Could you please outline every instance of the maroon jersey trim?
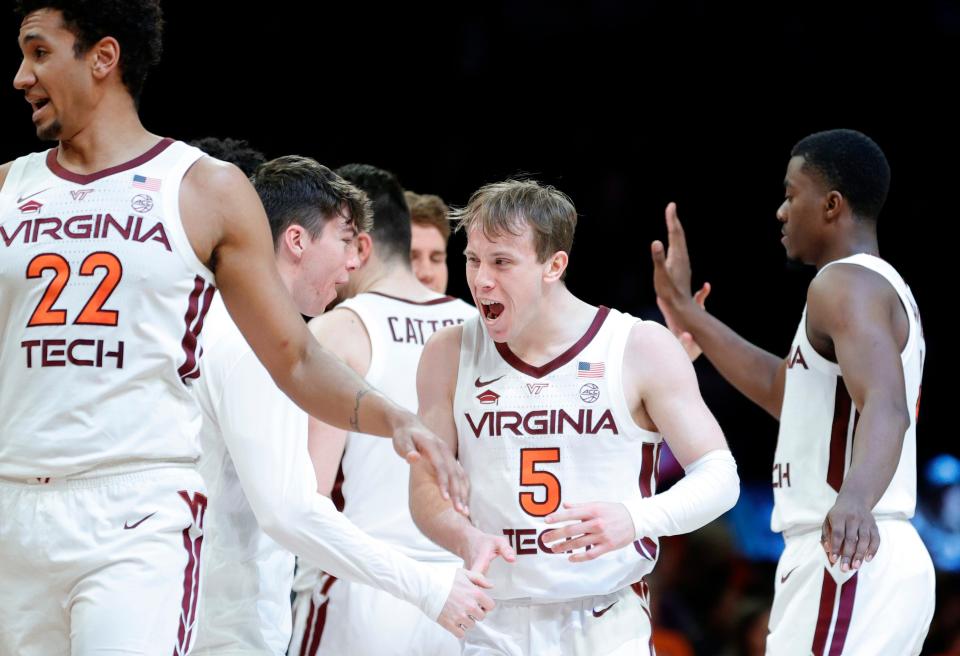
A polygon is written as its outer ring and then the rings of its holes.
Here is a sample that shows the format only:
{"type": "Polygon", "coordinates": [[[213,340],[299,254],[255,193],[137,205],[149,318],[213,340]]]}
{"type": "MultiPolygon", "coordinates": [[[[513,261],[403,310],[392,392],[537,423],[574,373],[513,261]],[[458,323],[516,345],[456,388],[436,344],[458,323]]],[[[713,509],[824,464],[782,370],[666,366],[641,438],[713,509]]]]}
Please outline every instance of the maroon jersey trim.
{"type": "Polygon", "coordinates": [[[837,377],[836,386],[834,411],[829,448],[829,456],[827,472],[827,482],[833,490],[839,492],[843,482],[847,463],[847,435],[851,411],[854,413],[854,431],[859,418],[848,391],[841,376],[837,377]]]}
{"type": "Polygon", "coordinates": [[[380,292],[372,291],[367,293],[378,295],[389,299],[414,305],[419,305],[426,306],[442,304],[457,300],[455,297],[447,296],[427,301],[415,301],[390,295],[380,292]]]}
{"type": "Polygon", "coordinates": [[[68,181],[80,184],[87,184],[111,175],[128,170],[148,162],[175,142],[172,138],[164,138],[143,154],[127,162],[89,174],[81,174],[70,171],[61,165],[57,160],[58,147],[48,150],[45,163],[53,174],[68,181]]]}
{"type": "Polygon", "coordinates": [[[564,352],[549,362],[539,367],[528,364],[511,351],[507,343],[495,343],[496,349],[501,356],[510,366],[527,375],[536,378],[541,378],[568,363],[575,357],[589,344],[599,331],[610,311],[608,307],[600,306],[590,326],[580,339],[564,352]]]}

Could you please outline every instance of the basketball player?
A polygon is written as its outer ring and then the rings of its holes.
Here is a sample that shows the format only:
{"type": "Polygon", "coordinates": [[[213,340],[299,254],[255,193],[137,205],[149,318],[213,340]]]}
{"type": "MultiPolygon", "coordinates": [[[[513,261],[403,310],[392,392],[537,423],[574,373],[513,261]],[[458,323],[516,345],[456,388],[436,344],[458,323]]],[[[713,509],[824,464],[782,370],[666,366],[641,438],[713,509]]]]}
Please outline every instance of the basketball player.
{"type": "MultiPolygon", "coordinates": [[[[457,633],[468,613],[476,617],[468,603],[493,604],[484,594],[473,595],[474,584],[455,566],[439,572],[422,566],[368,537],[335,510],[329,498],[319,495],[307,448],[307,415],[278,390],[231,320],[222,302],[216,297],[207,320],[208,352],[203,360],[196,391],[204,416],[200,469],[210,493],[201,621],[195,652],[203,655],[248,653],[285,655],[291,636],[290,596],[294,564],[293,552],[307,556],[333,574],[371,585],[400,597],[415,617],[420,615],[417,606],[428,616],[422,620],[457,644],[455,639],[429,619],[457,633]]],[[[369,229],[370,214],[364,193],[311,159],[287,155],[260,166],[252,180],[269,216],[280,276],[302,314],[317,315],[336,295],[336,285],[346,283],[348,272],[358,266],[354,241],[357,229],[369,229]]],[[[385,456],[405,470],[408,465],[397,457],[387,439],[369,437],[386,447],[385,456]]]]}
{"type": "Polygon", "coordinates": [[[425,535],[462,557],[476,571],[488,571],[497,608],[465,638],[465,654],[632,654],[649,652],[651,634],[647,583],[643,580],[657,561],[658,537],[693,531],[732,507],[740,494],[736,466],[717,423],[702,401],[693,369],[682,347],[666,328],[604,307],[594,307],[573,296],[564,284],[577,214],[568,196],[532,181],[509,181],[481,187],[461,212],[458,227],[467,231],[467,281],[482,317],[435,333],[423,351],[418,374],[419,411],[425,423],[453,445],[471,478],[470,519],[458,514],[441,496],[435,480],[426,468],[412,467],[410,500],[413,517],[425,535]],[[665,493],[656,494],[657,463],[664,437],[687,474],[665,493]]]}
{"type": "Polygon", "coordinates": [[[3,251],[0,273],[0,518],[0,654],[186,653],[194,640],[205,493],[196,468],[200,414],[189,387],[197,375],[198,339],[217,282],[231,315],[281,388],[306,410],[334,424],[394,436],[399,453],[412,459],[428,455],[460,505],[463,485],[448,449],[410,414],[378,394],[315,342],[285,291],[274,264],[266,218],[257,195],[239,169],[205,157],[197,149],[148,133],[139,120],[136,106],[147,70],[159,60],[162,20],[157,0],[96,1],[25,0],[19,2],[21,63],[13,84],[25,94],[39,138],[58,141],[59,146],[0,166],[0,233],[3,251]]]}
{"type": "MultiPolygon", "coordinates": [[[[347,300],[310,323],[314,334],[366,380],[406,408],[416,410],[416,368],[425,341],[440,327],[458,324],[477,315],[476,309],[460,300],[439,294],[423,285],[411,269],[411,219],[402,189],[394,174],[369,165],[353,164],[338,168],[338,173],[368,194],[374,209],[373,230],[357,236],[360,265],[340,292],[347,300]]],[[[300,558],[295,587],[295,635],[291,645],[291,654],[407,655],[412,654],[460,654],[459,641],[418,612],[415,607],[371,587],[321,576],[320,568],[300,558]],[[316,619],[322,615],[325,623],[320,627],[316,619]]],[[[395,456],[387,440],[357,432],[347,432],[312,419],[310,426],[311,451],[321,494],[331,495],[339,468],[343,470],[344,514],[364,531],[434,569],[445,581],[462,564],[459,558],[429,541],[415,526],[408,510],[409,467],[395,456]]]]}
{"type": "Polygon", "coordinates": [[[780,421],[773,475],[774,508],[771,527],[785,536],[786,547],[779,561],[767,648],[769,654],[919,654],[934,610],[934,573],[929,555],[908,520],[914,513],[916,493],[916,420],[925,347],[919,313],[912,292],[894,268],[878,256],[877,219],[888,193],[890,170],[884,154],[870,138],[853,130],[833,130],[809,135],[794,146],[785,176],[785,199],[777,212],[787,258],[818,267],[809,287],[806,306],[787,358],[778,357],[747,342],[689,298],[691,273],[684,235],[673,204],[667,207],[670,253],[657,241],[652,246],[658,300],[676,330],[688,332],[722,375],[743,393],[780,421]]]}
{"type": "Polygon", "coordinates": [[[447,260],[447,244],[450,236],[449,209],[439,196],[406,191],[405,196],[410,212],[412,227],[410,257],[414,273],[419,281],[429,288],[442,294],[446,292],[448,277],[447,260]]]}

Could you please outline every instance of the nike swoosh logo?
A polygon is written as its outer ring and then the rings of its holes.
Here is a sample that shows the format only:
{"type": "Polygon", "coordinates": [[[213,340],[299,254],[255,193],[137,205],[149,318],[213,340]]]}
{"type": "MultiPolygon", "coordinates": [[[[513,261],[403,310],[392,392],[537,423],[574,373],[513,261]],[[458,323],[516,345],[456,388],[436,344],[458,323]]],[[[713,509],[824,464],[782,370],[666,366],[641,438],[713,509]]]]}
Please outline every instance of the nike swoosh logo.
{"type": "Polygon", "coordinates": [[[488,386],[504,377],[504,375],[500,376],[489,381],[483,381],[478,377],[475,381],[475,386],[479,388],[480,387],[488,386]]]}
{"type": "Polygon", "coordinates": [[[782,576],[780,580],[781,584],[783,584],[799,566],[795,567],[789,571],[786,575],[782,576]]]}
{"type": "Polygon", "coordinates": [[[46,188],[44,189],[33,193],[29,195],[18,198],[17,203],[20,203],[32,197],[48,191],[51,188],[46,188]]]}
{"type": "Polygon", "coordinates": [[[124,527],[127,530],[136,528],[138,526],[151,517],[156,514],[156,510],[155,512],[149,514],[141,519],[135,523],[131,525],[125,522],[124,527]]]}
{"type": "Polygon", "coordinates": [[[607,607],[599,611],[595,609],[592,611],[594,618],[599,618],[612,608],[612,606],[619,602],[615,601],[607,607]]]}

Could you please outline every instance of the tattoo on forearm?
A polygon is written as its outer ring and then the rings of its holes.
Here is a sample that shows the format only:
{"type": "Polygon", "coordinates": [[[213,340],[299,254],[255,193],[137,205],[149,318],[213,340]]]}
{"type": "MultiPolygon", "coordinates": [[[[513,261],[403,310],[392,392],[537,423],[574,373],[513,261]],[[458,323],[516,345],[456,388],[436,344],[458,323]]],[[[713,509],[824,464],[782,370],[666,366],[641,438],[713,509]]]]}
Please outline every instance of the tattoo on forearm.
{"type": "Polygon", "coordinates": [[[359,425],[359,409],[361,400],[369,391],[369,389],[365,388],[357,392],[353,414],[349,420],[350,427],[355,432],[360,432],[359,425]]]}

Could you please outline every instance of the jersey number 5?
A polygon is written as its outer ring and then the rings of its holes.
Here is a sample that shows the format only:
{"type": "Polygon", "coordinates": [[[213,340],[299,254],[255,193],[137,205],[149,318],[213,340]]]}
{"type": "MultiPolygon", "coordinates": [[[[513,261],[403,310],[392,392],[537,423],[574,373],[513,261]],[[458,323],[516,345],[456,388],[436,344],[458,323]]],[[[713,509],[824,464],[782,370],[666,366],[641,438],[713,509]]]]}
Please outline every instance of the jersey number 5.
{"type": "MultiPolygon", "coordinates": [[[[105,275],[73,323],[83,325],[117,326],[119,312],[114,310],[104,310],[103,306],[109,298],[122,277],[122,266],[119,260],[114,254],[107,252],[96,252],[86,256],[80,267],[79,276],[93,276],[98,269],[105,269],[105,275]]],[[[44,253],[34,257],[27,266],[26,278],[40,278],[44,271],[51,270],[54,274],[28,323],[28,327],[37,326],[63,325],[67,324],[67,311],[53,308],[68,281],[71,273],[68,261],[58,253],[44,253]]]]}
{"type": "Polygon", "coordinates": [[[519,493],[519,502],[521,507],[527,514],[537,517],[543,517],[556,511],[560,504],[561,488],[559,480],[550,472],[537,470],[536,466],[541,463],[555,463],[560,461],[560,448],[527,448],[521,450],[520,485],[541,487],[545,490],[544,501],[536,501],[534,492],[523,491],[519,493]]]}

